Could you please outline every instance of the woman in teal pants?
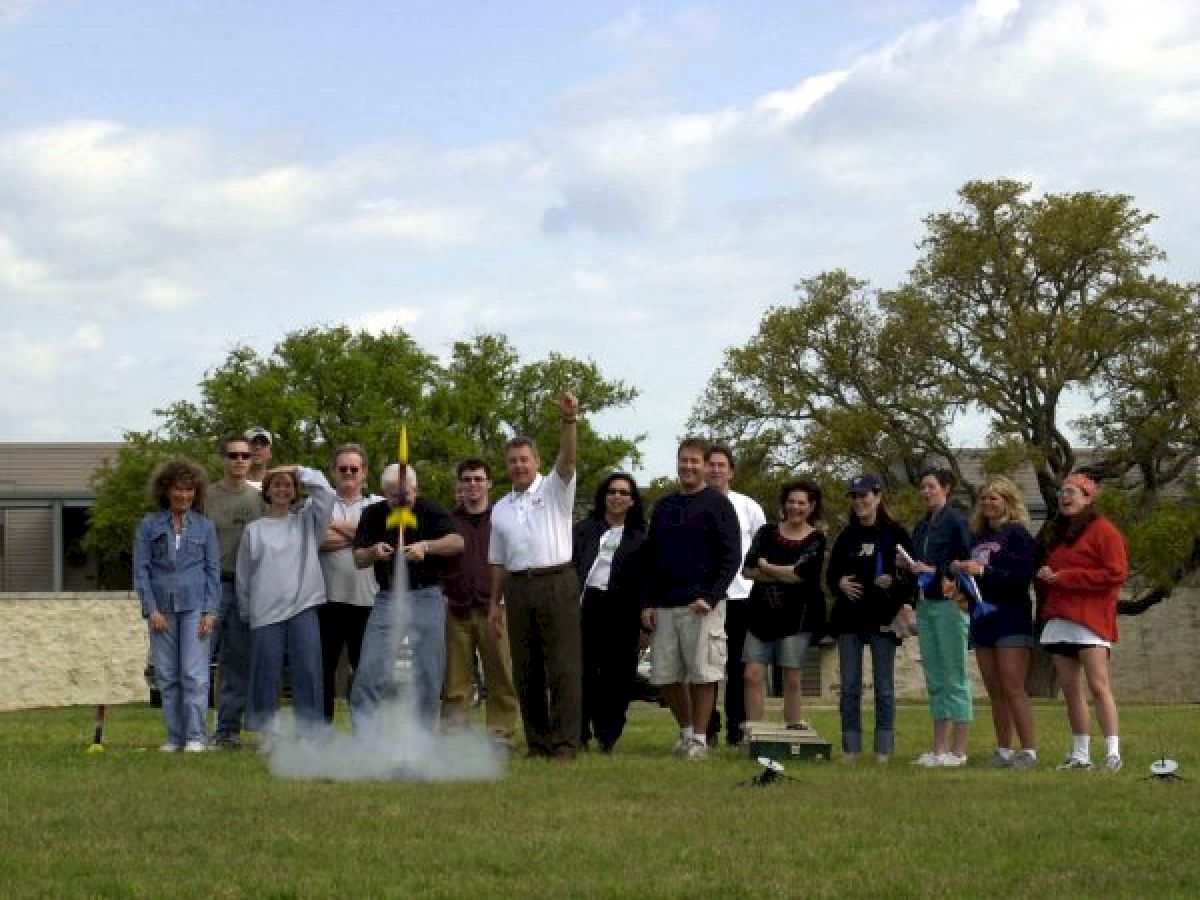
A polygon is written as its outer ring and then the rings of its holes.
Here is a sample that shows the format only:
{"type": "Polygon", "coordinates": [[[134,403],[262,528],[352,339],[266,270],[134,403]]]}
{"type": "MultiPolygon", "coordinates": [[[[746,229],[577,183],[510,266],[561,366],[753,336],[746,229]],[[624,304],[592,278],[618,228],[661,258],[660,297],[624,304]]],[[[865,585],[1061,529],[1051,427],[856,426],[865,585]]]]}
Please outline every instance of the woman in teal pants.
{"type": "Polygon", "coordinates": [[[928,512],[913,531],[914,560],[901,560],[918,578],[920,593],[917,608],[920,647],[933,724],[933,744],[931,750],[917,759],[916,764],[928,767],[957,767],[966,764],[968,729],[973,715],[971,689],[967,668],[969,617],[954,600],[943,595],[942,575],[956,577],[949,568],[952,562],[969,558],[970,534],[965,517],[946,502],[957,481],[946,469],[928,469],[921,473],[919,488],[928,512]]]}

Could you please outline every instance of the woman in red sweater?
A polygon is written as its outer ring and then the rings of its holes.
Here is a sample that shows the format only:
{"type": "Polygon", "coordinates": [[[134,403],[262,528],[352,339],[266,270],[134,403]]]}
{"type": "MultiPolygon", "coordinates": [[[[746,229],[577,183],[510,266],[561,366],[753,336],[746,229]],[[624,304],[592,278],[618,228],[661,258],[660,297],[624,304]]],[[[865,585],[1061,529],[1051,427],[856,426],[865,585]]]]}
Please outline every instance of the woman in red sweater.
{"type": "Polygon", "coordinates": [[[1115,525],[1092,508],[1098,487],[1088,475],[1075,472],[1062,483],[1058,514],[1044,526],[1040,538],[1040,566],[1036,574],[1041,620],[1045,623],[1041,638],[1042,645],[1054,656],[1055,668],[1064,696],[1073,737],[1073,748],[1059,770],[1091,769],[1088,708],[1079,673],[1083,672],[1105,737],[1105,769],[1114,773],[1121,770],[1117,709],[1110,684],[1108,663],[1111,645],[1117,641],[1116,609],[1119,591],[1128,574],[1125,544],[1115,525]]]}

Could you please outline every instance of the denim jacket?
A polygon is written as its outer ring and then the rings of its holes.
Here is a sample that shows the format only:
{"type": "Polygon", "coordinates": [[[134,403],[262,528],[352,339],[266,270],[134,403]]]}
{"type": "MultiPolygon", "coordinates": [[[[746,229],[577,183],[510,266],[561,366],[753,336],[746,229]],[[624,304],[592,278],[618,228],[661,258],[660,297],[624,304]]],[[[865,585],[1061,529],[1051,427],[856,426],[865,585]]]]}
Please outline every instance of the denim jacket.
{"type": "Polygon", "coordinates": [[[177,550],[169,509],[149,514],[142,519],[136,533],[133,551],[133,584],[140,600],[143,618],[147,618],[155,611],[166,613],[191,611],[198,609],[203,613],[217,613],[220,601],[220,552],[215,526],[209,518],[193,510],[185,512],[182,539],[177,550]]]}
{"type": "MultiPolygon", "coordinates": [[[[970,532],[966,520],[959,511],[946,504],[937,511],[919,521],[913,531],[912,540],[916,558],[936,568],[941,575],[948,574],[950,562],[970,559],[970,532]]],[[[925,588],[924,597],[932,599],[942,599],[941,579],[935,578],[925,588]]]]}

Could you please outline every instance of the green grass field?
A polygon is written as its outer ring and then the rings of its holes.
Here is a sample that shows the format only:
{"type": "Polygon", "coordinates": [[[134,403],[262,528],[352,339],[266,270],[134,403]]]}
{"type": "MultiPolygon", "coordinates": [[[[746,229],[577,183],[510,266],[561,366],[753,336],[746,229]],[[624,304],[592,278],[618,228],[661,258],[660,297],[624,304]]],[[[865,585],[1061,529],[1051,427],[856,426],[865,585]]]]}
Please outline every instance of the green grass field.
{"type": "MultiPolygon", "coordinates": [[[[726,749],[703,763],[671,758],[674,731],[667,711],[637,704],[616,757],[591,754],[570,765],[514,759],[505,779],[485,784],[326,783],[277,781],[253,751],[170,757],[155,751],[163,736],[157,710],[134,706],[111,710],[107,753],[87,756],[92,711],[81,709],[0,714],[0,895],[60,897],[526,897],[594,896],[637,897],[1200,896],[1200,709],[1187,707],[1123,707],[1124,773],[1056,773],[1053,768],[1067,746],[1065,716],[1058,703],[1037,706],[1044,765],[1029,774],[988,768],[992,737],[986,707],[979,707],[970,767],[960,770],[921,770],[908,764],[927,744],[928,715],[920,705],[899,710],[898,756],[889,766],[798,763],[788,768],[796,781],[764,788],[739,787],[757,767],[726,749]],[[1188,782],[1145,781],[1162,733],[1188,782]]],[[[837,745],[837,711],[815,708],[810,720],[837,745]]]]}

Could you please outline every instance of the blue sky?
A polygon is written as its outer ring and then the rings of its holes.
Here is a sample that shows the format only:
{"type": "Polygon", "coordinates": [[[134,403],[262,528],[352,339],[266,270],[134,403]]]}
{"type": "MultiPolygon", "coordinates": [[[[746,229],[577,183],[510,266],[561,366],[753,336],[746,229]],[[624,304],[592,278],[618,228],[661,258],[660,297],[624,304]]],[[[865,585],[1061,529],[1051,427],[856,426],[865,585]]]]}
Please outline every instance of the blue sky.
{"type": "MultiPolygon", "coordinates": [[[[1078,0],[943,2],[540,3],[84,2],[0,0],[0,384],[0,440],[107,440],[152,423],[151,409],[194,394],[196,382],[238,341],[267,349],[289,329],[343,321],[369,329],[401,325],[434,352],[479,330],[503,330],[528,357],[554,350],[590,358],[643,390],[635,408],[605,416],[604,427],[646,434],[647,475],[670,471],[674,441],[725,347],[748,338],[766,307],[787,302],[798,279],[839,265],[886,288],[912,263],[922,215],[954,204],[954,190],[970,177],[1019,177],[1041,189],[1123,191],[1160,216],[1152,232],[1170,258],[1163,271],[1193,281],[1200,248],[1200,5],[1182,0],[1078,0]]],[[[958,428],[963,441],[979,440],[986,423],[967,419],[958,428]]]]}

